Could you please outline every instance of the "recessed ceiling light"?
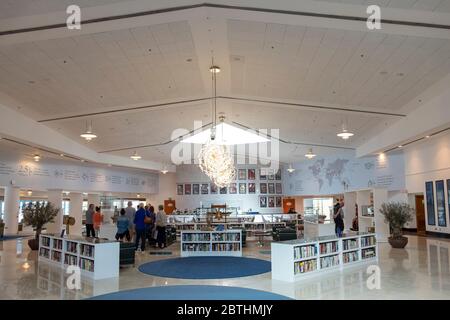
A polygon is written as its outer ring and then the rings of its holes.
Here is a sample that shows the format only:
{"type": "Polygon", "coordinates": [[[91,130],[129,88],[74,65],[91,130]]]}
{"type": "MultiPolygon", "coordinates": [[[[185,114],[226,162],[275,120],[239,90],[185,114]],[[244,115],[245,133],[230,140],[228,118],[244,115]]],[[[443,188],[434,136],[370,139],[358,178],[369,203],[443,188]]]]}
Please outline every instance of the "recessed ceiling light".
{"type": "Polygon", "coordinates": [[[428,135],[424,137],[426,138],[427,139],[428,139],[432,136],[428,135]]]}
{"type": "Polygon", "coordinates": [[[136,150],[133,154],[133,155],[130,156],[130,158],[136,161],[141,159],[142,157],[136,153],[138,152],[136,150]]]}
{"type": "Polygon", "coordinates": [[[399,145],[398,148],[403,148],[403,145],[399,145]]]}
{"type": "Polygon", "coordinates": [[[36,153],[33,157],[34,161],[39,162],[41,158],[42,157],[37,154],[36,153]]]}
{"type": "Polygon", "coordinates": [[[59,155],[62,157],[66,156],[62,153],[59,155]]]}

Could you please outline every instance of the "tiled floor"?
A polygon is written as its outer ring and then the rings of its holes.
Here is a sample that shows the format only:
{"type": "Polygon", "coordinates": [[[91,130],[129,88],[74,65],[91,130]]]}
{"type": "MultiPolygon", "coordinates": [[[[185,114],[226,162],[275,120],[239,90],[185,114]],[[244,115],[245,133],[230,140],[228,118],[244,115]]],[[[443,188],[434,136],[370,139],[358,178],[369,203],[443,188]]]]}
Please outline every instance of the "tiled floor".
{"type": "MultiPolygon", "coordinates": [[[[378,264],[381,271],[381,288],[370,290],[366,284],[369,275],[366,273],[367,265],[358,265],[342,271],[337,270],[325,274],[321,274],[293,283],[289,283],[271,280],[271,273],[241,278],[214,280],[186,280],[154,277],[140,273],[136,267],[144,262],[179,256],[178,242],[166,249],[172,251],[173,255],[151,255],[147,252],[137,254],[136,266],[122,269],[119,278],[96,281],[82,280],[82,290],[69,290],[65,284],[65,275],[63,270],[37,262],[37,253],[29,250],[25,240],[13,240],[0,242],[0,299],[81,299],[96,295],[122,290],[152,286],[191,284],[202,284],[244,287],[268,291],[298,299],[450,299],[450,240],[436,239],[413,236],[409,236],[409,244],[405,250],[393,249],[386,243],[380,243],[378,264]]],[[[263,248],[250,241],[244,251],[244,256],[270,260],[270,256],[259,252],[270,249],[270,244],[263,248]]]]}

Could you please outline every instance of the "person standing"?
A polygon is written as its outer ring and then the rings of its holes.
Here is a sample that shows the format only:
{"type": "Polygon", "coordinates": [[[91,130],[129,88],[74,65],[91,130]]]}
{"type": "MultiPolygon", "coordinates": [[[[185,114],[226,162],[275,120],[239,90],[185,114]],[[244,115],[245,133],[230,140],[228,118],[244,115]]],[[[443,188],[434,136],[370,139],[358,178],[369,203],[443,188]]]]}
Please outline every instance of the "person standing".
{"type": "Polygon", "coordinates": [[[95,232],[94,237],[98,237],[99,235],[101,225],[103,221],[103,216],[101,213],[101,208],[99,207],[95,207],[96,210],[93,217],[94,228],[95,232]]]}
{"type": "Polygon", "coordinates": [[[334,208],[334,212],[333,217],[335,224],[335,232],[337,236],[341,237],[343,233],[344,229],[344,219],[343,221],[344,215],[343,209],[344,205],[344,202],[340,203],[337,203],[334,208]]]}
{"type": "Polygon", "coordinates": [[[89,206],[85,214],[86,218],[85,221],[86,227],[86,236],[89,237],[95,237],[94,222],[94,212],[95,214],[94,208],[94,204],[89,204],[89,206]]]}
{"type": "Polygon", "coordinates": [[[144,204],[142,203],[137,207],[140,208],[136,211],[134,219],[135,231],[136,235],[135,242],[135,246],[137,251],[144,251],[145,249],[145,244],[146,226],[145,222],[146,212],[144,208],[144,204]],[[140,250],[139,247],[139,241],[141,241],[140,250]]]}
{"type": "Polygon", "coordinates": [[[155,225],[156,215],[154,211],[154,207],[150,205],[147,215],[150,219],[150,223],[146,224],[147,229],[146,232],[147,238],[150,246],[154,241],[155,240],[153,236],[155,231],[155,225]]]}
{"type": "Polygon", "coordinates": [[[157,242],[156,247],[164,248],[165,247],[166,237],[166,230],[167,218],[162,205],[159,205],[158,209],[158,213],[156,215],[155,224],[156,222],[157,242]]]}
{"type": "Polygon", "coordinates": [[[133,238],[134,236],[134,221],[136,210],[133,208],[132,203],[131,201],[128,201],[127,208],[125,209],[126,213],[126,217],[128,218],[129,222],[129,229],[130,237],[133,238]]]}
{"type": "Polygon", "coordinates": [[[125,209],[121,208],[120,215],[117,219],[117,232],[115,236],[116,240],[122,240],[125,236],[126,238],[129,243],[131,239],[129,231],[129,221],[127,217],[126,218],[126,213],[125,209]]]}

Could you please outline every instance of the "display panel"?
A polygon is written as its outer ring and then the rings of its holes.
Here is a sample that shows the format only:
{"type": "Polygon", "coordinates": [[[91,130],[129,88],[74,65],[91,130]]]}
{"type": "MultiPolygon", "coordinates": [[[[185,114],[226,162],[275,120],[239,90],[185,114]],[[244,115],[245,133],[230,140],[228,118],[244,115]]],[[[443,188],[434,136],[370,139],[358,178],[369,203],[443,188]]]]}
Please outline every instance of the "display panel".
{"type": "Polygon", "coordinates": [[[433,182],[426,182],[426,197],[427,217],[427,221],[428,225],[434,225],[436,224],[435,219],[434,195],[433,184],[433,182]]]}
{"type": "Polygon", "coordinates": [[[436,186],[436,200],[437,208],[438,226],[445,227],[446,227],[447,224],[446,219],[446,210],[445,197],[444,182],[445,181],[441,180],[435,182],[436,186]]]}

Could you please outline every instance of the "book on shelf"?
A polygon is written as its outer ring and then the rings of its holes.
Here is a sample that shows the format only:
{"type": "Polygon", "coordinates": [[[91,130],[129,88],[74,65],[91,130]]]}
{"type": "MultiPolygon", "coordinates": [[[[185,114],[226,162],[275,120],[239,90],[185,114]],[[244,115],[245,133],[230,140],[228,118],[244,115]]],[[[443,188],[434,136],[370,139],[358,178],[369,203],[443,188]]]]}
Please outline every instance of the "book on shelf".
{"type": "Polygon", "coordinates": [[[337,241],[333,241],[333,242],[320,243],[319,245],[321,254],[326,254],[333,253],[338,251],[338,243],[337,241]]]}
{"type": "Polygon", "coordinates": [[[358,239],[347,239],[343,240],[343,249],[344,251],[353,249],[357,249],[359,248],[358,239]]]}
{"type": "Polygon", "coordinates": [[[80,268],[87,271],[94,272],[94,262],[93,260],[81,258],[80,261],[80,268]]]}
{"type": "Polygon", "coordinates": [[[320,265],[322,269],[327,268],[333,267],[339,265],[339,256],[337,255],[332,255],[334,256],[329,256],[320,258],[320,265]]]}
{"type": "Polygon", "coordinates": [[[216,243],[212,244],[212,251],[240,251],[240,244],[238,243],[216,243]]]}
{"type": "Polygon", "coordinates": [[[376,249],[374,248],[368,248],[366,249],[362,249],[361,254],[362,252],[362,259],[367,259],[376,257],[376,249]]]}
{"type": "Polygon", "coordinates": [[[64,264],[69,265],[77,265],[77,257],[69,254],[66,254],[64,258],[64,264]]]}
{"type": "Polygon", "coordinates": [[[365,237],[361,237],[361,246],[363,247],[372,246],[376,245],[376,240],[375,236],[369,236],[365,237]]]}
{"type": "Polygon", "coordinates": [[[77,247],[78,243],[77,242],[73,242],[70,241],[66,242],[66,251],[69,252],[73,253],[77,253],[77,247]]]}
{"type": "Polygon", "coordinates": [[[47,237],[42,236],[41,239],[42,246],[44,246],[49,247],[50,245],[50,239],[51,238],[47,237]]]}
{"type": "Polygon", "coordinates": [[[210,241],[210,233],[183,233],[183,241],[210,241]]]}
{"type": "Polygon", "coordinates": [[[39,256],[49,259],[50,254],[50,250],[42,247],[39,250],[39,256]]]}
{"type": "Polygon", "coordinates": [[[185,251],[195,252],[196,251],[210,251],[210,244],[208,243],[204,243],[186,244],[184,243],[182,247],[182,250],[185,251]]]}
{"type": "Polygon", "coordinates": [[[354,262],[359,260],[358,252],[348,252],[343,254],[343,262],[346,263],[354,262]]]}
{"type": "Polygon", "coordinates": [[[61,252],[57,251],[52,251],[52,260],[58,262],[62,261],[61,260],[61,252]]]}
{"type": "Polygon", "coordinates": [[[58,250],[62,250],[63,242],[61,239],[53,239],[53,248],[58,250]]]}
{"type": "Polygon", "coordinates": [[[309,272],[317,270],[317,260],[315,259],[311,260],[309,260],[297,262],[294,263],[294,273],[296,274],[309,272]]]}
{"type": "Polygon", "coordinates": [[[82,244],[80,246],[81,253],[83,256],[90,257],[94,257],[94,254],[95,246],[92,245],[82,244]]]}
{"type": "Polygon", "coordinates": [[[317,255],[317,249],[316,245],[306,245],[302,246],[299,246],[294,248],[294,259],[301,259],[311,257],[313,257],[317,255]]]}
{"type": "Polygon", "coordinates": [[[240,241],[240,233],[214,233],[212,234],[213,238],[212,241],[240,241]]]}

